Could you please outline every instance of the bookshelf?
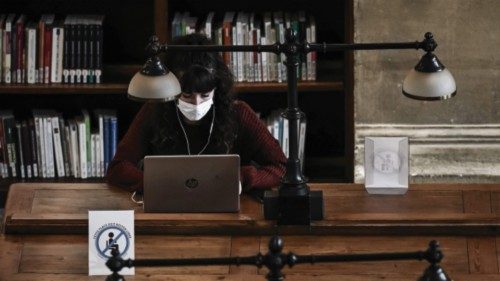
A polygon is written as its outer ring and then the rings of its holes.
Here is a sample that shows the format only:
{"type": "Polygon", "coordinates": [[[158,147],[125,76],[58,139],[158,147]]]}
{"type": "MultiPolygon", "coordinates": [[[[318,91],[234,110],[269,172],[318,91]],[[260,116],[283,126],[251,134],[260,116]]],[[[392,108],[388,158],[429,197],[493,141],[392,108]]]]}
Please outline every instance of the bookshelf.
{"type": "MultiPolygon", "coordinates": [[[[171,34],[170,24],[175,11],[188,11],[194,15],[202,16],[211,11],[221,15],[226,11],[243,11],[261,13],[268,11],[295,11],[302,10],[315,16],[318,28],[318,42],[338,43],[343,42],[351,42],[353,38],[353,29],[352,0],[335,0],[327,2],[315,0],[300,0],[288,1],[284,7],[282,1],[272,0],[258,0],[245,2],[226,0],[147,0],[143,1],[127,0],[2,0],[0,4],[0,9],[6,13],[26,14],[34,17],[46,13],[54,13],[59,15],[74,14],[104,14],[103,83],[94,85],[50,84],[0,84],[0,109],[13,109],[16,116],[27,116],[32,108],[51,108],[64,113],[83,108],[117,108],[119,127],[119,139],[123,136],[141,104],[128,100],[126,94],[129,79],[139,69],[144,61],[143,50],[150,36],[156,34],[162,42],[166,42],[171,34]]],[[[318,54],[318,81],[305,81],[298,84],[300,108],[306,113],[308,122],[306,145],[305,175],[312,181],[325,181],[348,182],[352,181],[353,154],[353,100],[352,96],[353,74],[352,65],[353,57],[351,53],[318,54]]],[[[255,111],[266,114],[275,109],[286,107],[286,83],[269,82],[261,83],[243,83],[234,84],[236,97],[249,103],[255,111]]],[[[0,181],[0,206],[3,206],[8,186],[17,180],[5,179],[0,181]]],[[[73,179],[59,179],[55,182],[79,182],[73,179]]]]}

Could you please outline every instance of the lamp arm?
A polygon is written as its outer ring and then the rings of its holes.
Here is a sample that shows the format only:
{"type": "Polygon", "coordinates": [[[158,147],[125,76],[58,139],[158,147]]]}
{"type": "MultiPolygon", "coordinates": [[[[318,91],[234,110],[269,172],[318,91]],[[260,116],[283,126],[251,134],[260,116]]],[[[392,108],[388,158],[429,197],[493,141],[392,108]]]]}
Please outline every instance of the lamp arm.
{"type": "Polygon", "coordinates": [[[427,52],[433,52],[437,46],[437,44],[433,38],[433,33],[428,32],[423,36],[425,37],[423,41],[408,42],[390,43],[363,43],[341,44],[328,44],[310,43],[306,47],[307,51],[320,51],[324,52],[333,51],[360,50],[369,50],[392,49],[421,49],[427,52]]]}
{"type": "MultiPolygon", "coordinates": [[[[385,43],[362,43],[342,44],[310,43],[306,41],[295,43],[296,52],[302,53],[306,53],[314,51],[324,52],[335,51],[362,50],[398,49],[421,49],[427,52],[434,51],[437,45],[431,32],[426,32],[424,41],[385,43]]],[[[157,36],[152,36],[146,48],[146,53],[148,57],[152,57],[168,50],[198,52],[206,52],[210,51],[217,52],[269,52],[277,54],[284,53],[289,51],[285,43],[278,43],[267,45],[263,45],[259,44],[255,45],[175,45],[161,44],[157,36]]]]}

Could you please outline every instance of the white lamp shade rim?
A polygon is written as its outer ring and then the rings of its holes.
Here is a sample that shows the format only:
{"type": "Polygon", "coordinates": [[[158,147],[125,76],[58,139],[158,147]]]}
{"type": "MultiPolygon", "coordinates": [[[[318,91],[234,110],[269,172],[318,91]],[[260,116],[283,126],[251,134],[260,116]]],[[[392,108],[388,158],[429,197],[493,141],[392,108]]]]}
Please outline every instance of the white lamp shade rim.
{"type": "Polygon", "coordinates": [[[404,95],[410,98],[420,100],[443,100],[448,99],[456,95],[457,90],[455,80],[447,68],[440,71],[431,73],[422,72],[412,69],[405,79],[403,83],[402,91],[404,95]]]}
{"type": "Polygon", "coordinates": [[[457,92],[458,91],[455,91],[452,93],[448,95],[439,96],[433,97],[429,97],[413,95],[403,90],[402,92],[406,97],[418,100],[431,101],[446,100],[451,98],[455,96],[457,92]]]}
{"type": "Polygon", "coordinates": [[[145,103],[146,102],[158,102],[160,103],[167,102],[171,101],[175,99],[175,95],[173,98],[145,98],[139,97],[129,94],[127,94],[127,98],[133,101],[145,103]]]}
{"type": "Polygon", "coordinates": [[[128,91],[128,97],[133,100],[140,101],[169,101],[175,99],[181,92],[181,88],[178,80],[172,72],[165,75],[153,76],[148,76],[139,72],[134,75],[129,84],[128,91]]]}

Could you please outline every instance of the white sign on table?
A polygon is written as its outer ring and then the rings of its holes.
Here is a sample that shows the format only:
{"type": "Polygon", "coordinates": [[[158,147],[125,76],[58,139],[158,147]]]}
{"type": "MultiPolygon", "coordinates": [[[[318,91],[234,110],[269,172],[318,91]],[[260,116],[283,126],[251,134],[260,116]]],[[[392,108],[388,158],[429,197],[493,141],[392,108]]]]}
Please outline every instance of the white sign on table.
{"type": "MultiPolygon", "coordinates": [[[[126,259],[135,259],[134,211],[132,210],[128,211],[89,211],[88,221],[89,229],[89,275],[108,275],[112,273],[105,264],[108,259],[112,256],[111,251],[115,248],[120,254],[121,258],[126,259]]],[[[135,275],[135,268],[123,268],[120,272],[121,275],[135,275]]]]}
{"type": "Polygon", "coordinates": [[[365,137],[365,187],[370,194],[403,194],[407,192],[409,179],[409,146],[407,137],[365,137]]]}

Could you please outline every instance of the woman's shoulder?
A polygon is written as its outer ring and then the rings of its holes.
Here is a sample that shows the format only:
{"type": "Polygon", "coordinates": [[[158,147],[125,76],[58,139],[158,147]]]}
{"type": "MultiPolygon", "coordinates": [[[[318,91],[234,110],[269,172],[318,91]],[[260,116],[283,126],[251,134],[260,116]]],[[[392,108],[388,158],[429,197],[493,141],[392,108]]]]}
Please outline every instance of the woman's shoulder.
{"type": "Polygon", "coordinates": [[[246,102],[242,101],[234,101],[233,108],[236,116],[236,120],[241,131],[242,130],[253,130],[261,125],[262,121],[260,120],[258,115],[246,102]]]}
{"type": "Polygon", "coordinates": [[[255,116],[257,116],[255,112],[246,102],[239,100],[233,102],[233,106],[236,116],[240,118],[244,118],[246,116],[250,114],[252,114],[255,116]]]}

